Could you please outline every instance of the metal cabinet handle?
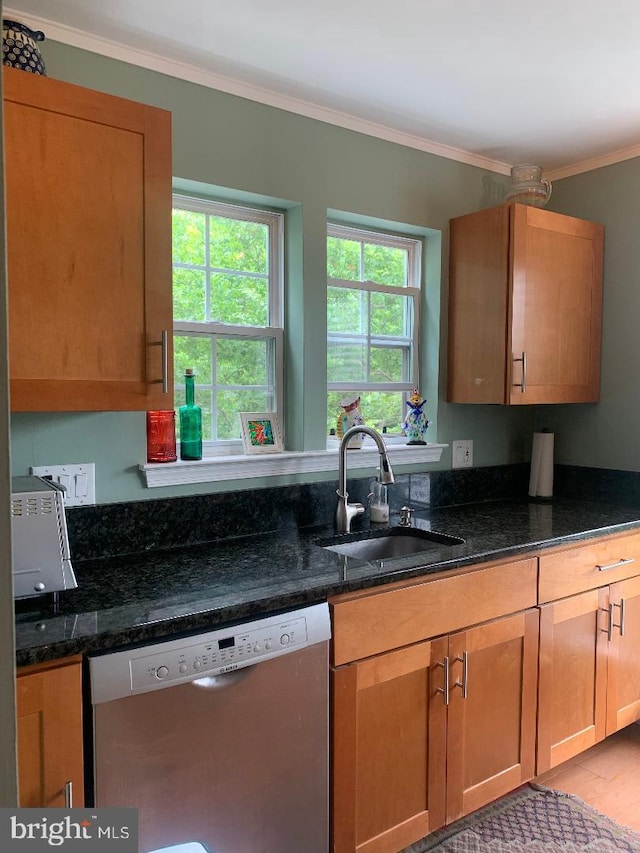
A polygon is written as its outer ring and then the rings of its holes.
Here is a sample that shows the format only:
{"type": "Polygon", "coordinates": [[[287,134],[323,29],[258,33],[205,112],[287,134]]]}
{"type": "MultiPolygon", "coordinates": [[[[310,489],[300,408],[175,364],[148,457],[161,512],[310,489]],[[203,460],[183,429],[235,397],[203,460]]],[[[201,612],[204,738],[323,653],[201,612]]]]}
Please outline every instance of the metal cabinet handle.
{"type": "Polygon", "coordinates": [[[614,604],[610,603],[607,608],[598,608],[603,612],[607,613],[608,617],[608,622],[606,628],[600,628],[601,632],[607,633],[607,637],[609,642],[611,642],[613,638],[613,612],[614,604]]]}
{"type": "Polygon", "coordinates": [[[622,598],[619,604],[614,604],[610,605],[611,609],[611,620],[612,624],[611,629],[611,634],[615,627],[619,628],[621,638],[625,633],[625,600],[622,598]],[[616,624],[613,620],[613,608],[617,606],[620,610],[620,622],[616,624]]]}
{"type": "Polygon", "coordinates": [[[462,657],[458,656],[454,660],[462,663],[462,681],[455,680],[453,688],[460,687],[462,691],[462,698],[467,700],[468,692],[468,653],[464,651],[462,657]]]}
{"type": "Polygon", "coordinates": [[[635,558],[623,558],[619,560],[609,564],[596,564],[597,571],[606,571],[625,565],[635,562],[635,558]]]}
{"type": "Polygon", "coordinates": [[[73,781],[67,781],[64,786],[64,794],[65,808],[73,808],[73,781]]]}
{"type": "Polygon", "coordinates": [[[610,603],[608,608],[609,618],[607,633],[608,635],[608,641],[611,642],[613,638],[614,617],[613,613],[614,609],[614,604],[610,603]]]}
{"type": "Polygon", "coordinates": [[[169,350],[168,343],[168,330],[163,330],[161,339],[162,355],[161,353],[162,363],[162,385],[164,394],[168,394],[169,390],[169,374],[168,351],[169,350]]]}
{"type": "Polygon", "coordinates": [[[520,387],[523,394],[526,392],[526,352],[522,351],[521,357],[513,357],[513,362],[522,362],[522,366],[521,383],[513,383],[513,387],[520,387]]]}
{"type": "Polygon", "coordinates": [[[608,608],[600,608],[608,613],[608,627],[600,630],[607,633],[608,640],[610,643],[613,639],[613,634],[614,628],[619,628],[621,637],[623,637],[625,633],[625,600],[623,597],[619,604],[611,602],[608,606],[608,608]],[[620,608],[620,622],[616,623],[614,620],[614,608],[616,607],[620,608]]]}
{"type": "Polygon", "coordinates": [[[445,656],[443,662],[437,662],[436,666],[444,669],[444,688],[436,688],[436,693],[441,693],[444,697],[444,702],[445,706],[449,705],[450,698],[449,675],[449,660],[448,656],[445,656]]]}

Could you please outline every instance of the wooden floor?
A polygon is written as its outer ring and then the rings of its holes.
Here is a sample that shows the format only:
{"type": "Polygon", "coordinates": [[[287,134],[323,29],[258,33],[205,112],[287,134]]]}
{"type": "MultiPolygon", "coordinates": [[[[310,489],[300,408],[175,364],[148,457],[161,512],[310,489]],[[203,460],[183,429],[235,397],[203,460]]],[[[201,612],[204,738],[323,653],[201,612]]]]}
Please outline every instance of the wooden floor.
{"type": "Polygon", "coordinates": [[[607,815],[619,823],[640,831],[640,725],[634,724],[611,736],[575,758],[537,777],[534,781],[542,785],[576,795],[600,812],[607,815]]]}

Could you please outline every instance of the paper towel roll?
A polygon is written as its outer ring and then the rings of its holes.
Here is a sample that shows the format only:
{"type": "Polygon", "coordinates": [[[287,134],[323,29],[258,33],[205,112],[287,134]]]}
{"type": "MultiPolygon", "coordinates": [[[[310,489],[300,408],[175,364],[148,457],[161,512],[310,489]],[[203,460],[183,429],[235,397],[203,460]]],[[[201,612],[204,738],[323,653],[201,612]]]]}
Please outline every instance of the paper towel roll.
{"type": "Polygon", "coordinates": [[[551,498],[553,493],[553,467],[554,433],[548,432],[534,433],[533,439],[529,491],[529,496],[551,498]]]}

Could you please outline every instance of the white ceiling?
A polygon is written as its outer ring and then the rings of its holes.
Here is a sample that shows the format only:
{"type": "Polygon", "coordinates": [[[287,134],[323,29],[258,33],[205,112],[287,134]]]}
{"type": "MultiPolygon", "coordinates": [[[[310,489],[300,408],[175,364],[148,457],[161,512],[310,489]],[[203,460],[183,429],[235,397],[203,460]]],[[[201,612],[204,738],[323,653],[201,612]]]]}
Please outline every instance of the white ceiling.
{"type": "MultiPolygon", "coordinates": [[[[347,0],[184,0],[12,0],[4,5],[4,15],[41,28],[47,37],[119,58],[399,142],[505,172],[515,163],[532,162],[542,165],[548,177],[556,177],[640,154],[640,3],[636,0],[613,0],[607,4],[572,0],[537,0],[525,4],[514,0],[347,0]]],[[[46,40],[40,49],[46,62],[46,40]]]]}

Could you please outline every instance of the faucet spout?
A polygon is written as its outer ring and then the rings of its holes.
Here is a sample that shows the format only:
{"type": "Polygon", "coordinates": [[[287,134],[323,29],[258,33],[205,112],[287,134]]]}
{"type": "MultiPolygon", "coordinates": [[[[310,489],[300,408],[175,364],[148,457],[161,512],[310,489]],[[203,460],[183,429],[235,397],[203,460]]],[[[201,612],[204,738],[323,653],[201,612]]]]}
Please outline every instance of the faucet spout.
{"type": "Polygon", "coordinates": [[[336,513],[336,528],[338,532],[349,532],[352,519],[357,516],[364,513],[364,506],[360,503],[349,504],[346,488],[347,470],[346,460],[348,443],[352,436],[361,433],[368,435],[375,441],[380,455],[380,482],[387,484],[395,483],[394,477],[383,438],[377,431],[370,427],[363,425],[355,425],[344,433],[339,450],[338,490],[337,488],[338,502],[336,513]]]}

